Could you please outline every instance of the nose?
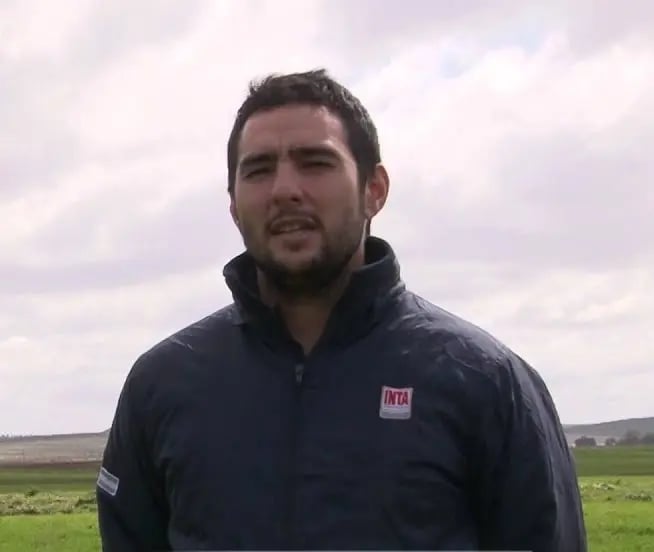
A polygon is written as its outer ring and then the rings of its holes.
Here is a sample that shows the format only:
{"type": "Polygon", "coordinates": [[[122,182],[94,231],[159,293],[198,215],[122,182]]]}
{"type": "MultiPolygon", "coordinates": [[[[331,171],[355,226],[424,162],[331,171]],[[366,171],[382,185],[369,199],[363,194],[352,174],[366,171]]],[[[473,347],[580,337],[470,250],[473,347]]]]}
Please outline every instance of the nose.
{"type": "Polygon", "coordinates": [[[289,160],[281,160],[278,164],[276,169],[271,191],[273,200],[279,202],[299,202],[302,197],[302,187],[301,176],[295,167],[293,162],[289,160]]]}

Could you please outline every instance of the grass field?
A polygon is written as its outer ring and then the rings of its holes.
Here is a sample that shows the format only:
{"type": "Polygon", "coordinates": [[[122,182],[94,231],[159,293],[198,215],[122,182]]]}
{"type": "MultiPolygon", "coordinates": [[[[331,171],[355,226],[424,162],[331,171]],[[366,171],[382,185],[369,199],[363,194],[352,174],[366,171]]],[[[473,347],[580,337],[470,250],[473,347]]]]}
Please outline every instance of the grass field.
{"type": "Polygon", "coordinates": [[[99,463],[59,465],[53,466],[36,464],[21,466],[0,466],[0,495],[15,492],[24,493],[33,489],[39,491],[74,491],[84,492],[94,489],[95,482],[99,468],[99,463]]]}
{"type": "MultiPolygon", "coordinates": [[[[63,552],[85,552],[98,551],[100,546],[98,538],[94,487],[98,464],[61,467],[36,466],[32,467],[0,467],[0,550],[4,552],[32,551],[63,552]]],[[[654,448],[621,448],[575,449],[587,527],[590,552],[654,552],[654,448]]]]}
{"type": "Polygon", "coordinates": [[[599,476],[616,475],[625,476],[654,475],[654,447],[635,447],[611,447],[583,448],[575,449],[575,457],[579,474],[583,476],[599,476]]]}
{"type": "Polygon", "coordinates": [[[67,552],[96,552],[100,550],[100,543],[97,534],[97,524],[94,512],[70,514],[55,514],[31,516],[22,515],[12,516],[0,516],[0,550],[8,552],[28,551],[67,552]]]}

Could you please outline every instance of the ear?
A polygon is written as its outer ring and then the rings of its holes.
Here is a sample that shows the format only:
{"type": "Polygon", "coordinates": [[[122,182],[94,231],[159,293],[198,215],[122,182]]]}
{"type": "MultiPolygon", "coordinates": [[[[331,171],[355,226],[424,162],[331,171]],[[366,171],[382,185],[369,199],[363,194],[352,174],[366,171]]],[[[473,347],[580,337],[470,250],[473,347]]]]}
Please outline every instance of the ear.
{"type": "Polygon", "coordinates": [[[388,196],[390,183],[388,174],[385,168],[382,164],[378,164],[375,168],[373,175],[368,180],[365,191],[365,211],[366,217],[369,221],[382,210],[386,202],[388,196]]]}

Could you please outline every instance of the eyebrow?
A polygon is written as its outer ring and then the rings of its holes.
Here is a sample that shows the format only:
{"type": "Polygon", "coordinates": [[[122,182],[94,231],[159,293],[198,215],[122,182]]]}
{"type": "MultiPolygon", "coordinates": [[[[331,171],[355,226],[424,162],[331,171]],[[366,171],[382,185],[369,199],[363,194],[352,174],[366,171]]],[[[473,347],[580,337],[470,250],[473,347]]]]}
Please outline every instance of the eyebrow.
{"type": "Polygon", "coordinates": [[[290,152],[291,156],[296,157],[315,157],[319,156],[332,158],[337,160],[339,156],[337,154],[334,150],[328,147],[324,146],[298,146],[300,147],[291,148],[290,152]]]}
{"type": "Polygon", "coordinates": [[[251,154],[246,154],[240,161],[238,165],[239,170],[243,170],[253,166],[259,165],[272,162],[276,160],[277,155],[270,153],[255,153],[251,154]]]}
{"type": "MultiPolygon", "coordinates": [[[[323,146],[297,146],[289,150],[291,157],[328,157],[334,160],[338,160],[339,156],[333,149],[323,146]]],[[[270,152],[262,152],[258,153],[246,154],[239,163],[238,168],[242,170],[258,165],[274,162],[279,158],[278,154],[270,152]]]]}

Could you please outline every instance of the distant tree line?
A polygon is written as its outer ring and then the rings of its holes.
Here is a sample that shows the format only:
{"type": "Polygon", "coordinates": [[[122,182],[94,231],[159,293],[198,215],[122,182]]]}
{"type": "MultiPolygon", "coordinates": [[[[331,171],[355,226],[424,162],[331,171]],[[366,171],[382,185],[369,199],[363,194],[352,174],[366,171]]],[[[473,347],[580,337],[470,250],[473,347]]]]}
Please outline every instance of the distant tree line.
{"type": "MultiPolygon", "coordinates": [[[[654,445],[654,433],[641,434],[637,431],[629,430],[621,438],[617,439],[612,437],[607,439],[604,444],[607,446],[635,446],[654,445]]],[[[575,440],[575,447],[593,447],[597,446],[596,438],[585,436],[583,436],[575,440]]]]}

